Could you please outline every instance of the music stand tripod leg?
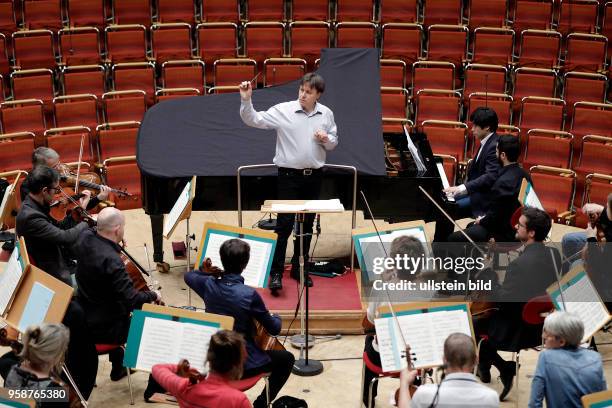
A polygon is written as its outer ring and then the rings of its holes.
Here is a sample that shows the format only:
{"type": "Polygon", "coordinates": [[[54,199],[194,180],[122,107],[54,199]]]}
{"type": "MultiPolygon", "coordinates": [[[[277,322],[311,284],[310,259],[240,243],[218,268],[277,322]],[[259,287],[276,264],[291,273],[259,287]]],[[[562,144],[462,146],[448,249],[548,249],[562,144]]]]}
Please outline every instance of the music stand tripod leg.
{"type": "Polygon", "coordinates": [[[305,288],[305,307],[304,304],[304,298],[301,299],[301,319],[302,323],[301,330],[304,341],[304,347],[300,347],[300,358],[294,364],[292,371],[295,374],[301,376],[315,376],[323,372],[323,366],[321,362],[313,359],[309,359],[309,336],[308,332],[309,294],[309,287],[305,283],[306,275],[305,277],[304,257],[303,252],[304,248],[303,243],[303,235],[304,213],[297,214],[299,226],[299,235],[300,253],[299,257],[300,279],[300,294],[305,288]],[[305,351],[305,359],[301,357],[305,351]]]}

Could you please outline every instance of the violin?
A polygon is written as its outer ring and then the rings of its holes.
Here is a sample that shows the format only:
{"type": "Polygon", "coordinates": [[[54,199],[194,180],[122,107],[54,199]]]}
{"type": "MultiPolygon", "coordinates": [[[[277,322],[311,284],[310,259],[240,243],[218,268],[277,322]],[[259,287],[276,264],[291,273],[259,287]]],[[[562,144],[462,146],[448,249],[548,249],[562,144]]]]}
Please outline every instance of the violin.
{"type": "MultiPolygon", "coordinates": [[[[276,350],[285,351],[286,349],[283,344],[279,341],[277,336],[270,335],[259,321],[252,319],[255,327],[255,332],[253,336],[255,343],[261,350],[265,351],[276,350]]],[[[218,278],[222,276],[225,272],[220,268],[213,265],[211,259],[206,257],[200,266],[200,271],[210,274],[218,278]]]]}
{"type": "MultiPolygon", "coordinates": [[[[146,276],[150,277],[150,274],[121,246],[121,259],[124,263],[125,269],[133,283],[134,287],[137,291],[143,291],[160,290],[162,286],[156,285],[156,282],[149,284],[145,277],[146,276]]],[[[164,305],[164,301],[160,301],[156,304],[164,305]]]]}
{"type": "Polygon", "coordinates": [[[188,360],[182,358],[177,365],[177,375],[184,378],[188,378],[191,385],[195,385],[202,380],[205,379],[205,375],[202,374],[194,368],[191,368],[188,360]]]}

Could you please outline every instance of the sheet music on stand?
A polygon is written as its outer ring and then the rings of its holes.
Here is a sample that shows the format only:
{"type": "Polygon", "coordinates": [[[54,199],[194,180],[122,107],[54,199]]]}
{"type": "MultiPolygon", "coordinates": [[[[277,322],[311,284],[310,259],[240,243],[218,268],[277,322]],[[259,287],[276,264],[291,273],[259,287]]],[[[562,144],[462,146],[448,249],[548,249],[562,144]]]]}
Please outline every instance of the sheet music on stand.
{"type": "Polygon", "coordinates": [[[193,176],[191,180],[186,185],[177,199],[171,210],[168,214],[165,219],[163,231],[163,235],[167,240],[171,236],[179,222],[190,215],[191,205],[195,196],[196,176],[193,176]]]}
{"type": "Polygon", "coordinates": [[[550,286],[547,291],[551,298],[556,310],[571,312],[577,315],[582,321],[584,325],[584,335],[581,343],[586,342],[606,324],[611,320],[607,307],[602,301],[597,291],[581,263],[572,268],[572,270],[562,277],[559,283],[555,283],[550,286]]]}
{"type": "Polygon", "coordinates": [[[388,372],[400,371],[408,365],[406,359],[402,356],[404,345],[401,341],[402,337],[398,330],[401,328],[404,337],[414,355],[414,365],[415,369],[437,367],[443,365],[443,343],[451,333],[463,333],[474,338],[470,311],[467,303],[449,303],[445,302],[421,303],[414,302],[394,306],[397,318],[397,323],[387,305],[379,308],[381,318],[375,319],[376,333],[383,371],[388,372]]]}
{"type": "Polygon", "coordinates": [[[0,275],[0,316],[4,316],[7,310],[10,306],[18,287],[22,280],[28,264],[27,255],[25,252],[25,248],[23,238],[17,241],[13,250],[4,269],[0,275]]]}
{"type": "Polygon", "coordinates": [[[534,207],[543,211],[545,210],[538,197],[533,186],[527,179],[523,179],[521,185],[519,196],[519,200],[521,205],[525,206],[534,207]]]}
{"type": "Polygon", "coordinates": [[[11,216],[11,211],[16,210],[15,196],[17,192],[17,185],[22,174],[18,174],[13,183],[9,184],[6,189],[2,198],[0,205],[0,230],[4,227],[7,219],[11,216]]]}
{"type": "Polygon", "coordinates": [[[419,151],[413,142],[406,127],[404,125],[404,131],[407,141],[408,150],[409,150],[412,156],[417,167],[417,172],[418,172],[417,176],[421,176],[427,172],[427,168],[423,162],[422,158],[419,151]]]}

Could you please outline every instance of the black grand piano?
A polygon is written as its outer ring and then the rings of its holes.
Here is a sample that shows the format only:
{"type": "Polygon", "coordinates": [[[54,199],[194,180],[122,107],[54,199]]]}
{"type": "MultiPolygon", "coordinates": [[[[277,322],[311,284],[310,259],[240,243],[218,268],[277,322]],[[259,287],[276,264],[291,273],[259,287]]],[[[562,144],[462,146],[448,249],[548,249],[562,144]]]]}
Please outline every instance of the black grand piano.
{"type": "MultiPolygon", "coordinates": [[[[194,175],[198,176],[196,195],[192,210],[221,211],[237,211],[237,170],[240,166],[271,163],[274,153],[275,139],[273,130],[259,130],[246,127],[239,118],[240,95],[233,93],[172,100],[157,104],[147,112],[141,126],[137,146],[137,157],[142,176],[142,196],[144,209],[151,217],[156,262],[161,261],[163,214],[168,213],[188,180],[194,175]]],[[[319,73],[325,78],[327,86],[321,102],[333,109],[338,128],[339,146],[327,155],[327,163],[354,166],[358,169],[358,189],[364,192],[375,217],[394,222],[419,219],[432,220],[435,209],[418,189],[421,185],[435,197],[440,197],[441,182],[429,144],[423,134],[410,134],[427,171],[416,171],[405,134],[387,134],[382,137],[381,108],[379,94],[378,49],[323,49],[319,73]],[[391,148],[399,152],[399,171],[388,174],[385,153],[391,148]]],[[[242,210],[259,210],[264,200],[276,198],[276,181],[275,170],[246,171],[241,175],[242,210]]],[[[320,198],[339,198],[347,210],[352,207],[353,175],[330,169],[325,174],[320,198]]],[[[298,84],[294,82],[280,86],[254,91],[253,102],[257,110],[264,110],[278,102],[296,99],[298,84]]],[[[357,210],[365,210],[364,203],[358,199],[357,210]]]]}

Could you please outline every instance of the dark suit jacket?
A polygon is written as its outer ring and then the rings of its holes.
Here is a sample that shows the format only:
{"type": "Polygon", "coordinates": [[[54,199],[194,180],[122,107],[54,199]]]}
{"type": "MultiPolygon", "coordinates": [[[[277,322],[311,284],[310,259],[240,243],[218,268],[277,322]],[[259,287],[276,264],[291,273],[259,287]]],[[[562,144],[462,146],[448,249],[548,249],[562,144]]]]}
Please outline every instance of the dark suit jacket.
{"type": "Polygon", "coordinates": [[[526,179],[531,182],[529,174],[524,171],[517,163],[513,163],[501,168],[500,172],[491,189],[491,204],[484,218],[478,223],[486,229],[490,237],[494,237],[497,242],[508,242],[515,241],[515,231],[514,226],[510,224],[511,217],[520,205],[518,198],[522,180],[526,179]]]}
{"type": "Polygon", "coordinates": [[[556,271],[551,256],[551,251],[555,258],[557,266],[561,268],[561,258],[559,252],[554,248],[548,248],[543,243],[537,242],[526,247],[522,254],[508,265],[504,281],[497,294],[499,311],[492,319],[489,328],[489,338],[491,342],[498,350],[515,351],[541,344],[541,337],[542,325],[529,325],[524,322],[522,317],[523,307],[529,299],[545,294],[546,288],[556,281],[556,271]]]}
{"type": "Polygon", "coordinates": [[[95,233],[93,229],[86,229],[79,237],[75,244],[74,251],[77,261],[76,277],[78,289],[78,301],[84,309],[87,323],[95,343],[123,344],[127,339],[129,324],[129,315],[132,310],[141,308],[144,303],[156,300],[156,294],[151,291],[136,291],[132,281],[125,270],[125,266],[119,254],[120,250],[117,244],[95,233]]]}
{"type": "Polygon", "coordinates": [[[73,245],[80,233],[87,228],[87,224],[83,222],[77,224],[70,216],[59,222],[49,215],[49,208],[39,204],[28,195],[24,200],[16,219],[16,232],[18,236],[24,237],[28,251],[34,264],[46,272],[72,286],[70,275],[73,269],[65,257],[64,248],[68,248],[73,245]]]}
{"type": "Polygon", "coordinates": [[[499,136],[494,132],[483,146],[482,144],[478,160],[472,161],[467,172],[467,181],[465,185],[471,201],[472,212],[476,215],[485,214],[489,208],[491,200],[491,192],[490,190],[496,179],[500,170],[500,165],[496,156],[496,148],[499,136]]]}

